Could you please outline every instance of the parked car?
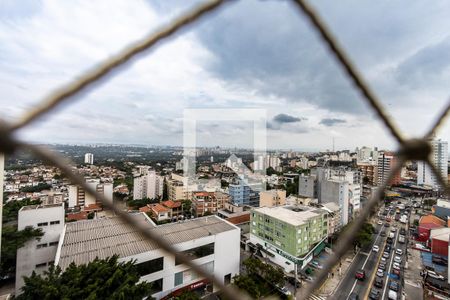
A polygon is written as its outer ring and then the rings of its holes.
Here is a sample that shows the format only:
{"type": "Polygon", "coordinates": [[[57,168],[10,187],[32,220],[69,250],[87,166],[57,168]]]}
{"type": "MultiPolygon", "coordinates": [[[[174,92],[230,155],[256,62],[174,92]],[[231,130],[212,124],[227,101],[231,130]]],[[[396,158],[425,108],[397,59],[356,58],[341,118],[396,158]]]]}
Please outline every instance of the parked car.
{"type": "Polygon", "coordinates": [[[384,249],[385,252],[390,252],[391,250],[391,246],[390,245],[386,245],[384,249]]]}
{"type": "Polygon", "coordinates": [[[397,248],[395,253],[398,255],[402,255],[403,253],[402,249],[398,248],[397,248]]]}
{"type": "Polygon", "coordinates": [[[398,298],[397,292],[393,291],[394,290],[389,290],[388,295],[388,299],[391,300],[397,300],[398,298]]]}
{"type": "Polygon", "coordinates": [[[360,280],[364,280],[366,276],[366,274],[364,270],[358,270],[355,275],[355,278],[360,280]]]}
{"type": "Polygon", "coordinates": [[[384,231],[383,230],[380,234],[381,237],[385,237],[386,236],[386,232],[384,231]]]}
{"type": "Polygon", "coordinates": [[[393,264],[393,268],[396,269],[400,270],[400,264],[398,262],[394,262],[393,264]]]}
{"type": "Polygon", "coordinates": [[[317,261],[313,260],[311,263],[312,266],[319,269],[321,269],[324,267],[317,261]]]}
{"type": "Polygon", "coordinates": [[[436,279],[443,280],[445,279],[444,276],[441,275],[435,272],[430,270],[427,270],[425,271],[427,275],[431,277],[436,279]]]}
{"type": "Polygon", "coordinates": [[[400,230],[400,234],[405,235],[406,233],[405,227],[404,229],[403,226],[400,230]]]}
{"type": "Polygon", "coordinates": [[[385,270],[386,268],[386,264],[382,262],[381,261],[378,267],[380,269],[385,270]]]}
{"type": "Polygon", "coordinates": [[[404,242],[405,244],[405,236],[403,235],[399,235],[398,242],[403,244],[404,242]]]}
{"type": "Polygon", "coordinates": [[[438,257],[437,256],[433,256],[432,261],[434,263],[440,265],[446,266],[448,265],[448,261],[444,258],[438,257]]]}
{"type": "Polygon", "coordinates": [[[383,257],[387,259],[387,257],[388,259],[390,255],[389,252],[384,252],[383,255],[383,257]]]}
{"type": "Polygon", "coordinates": [[[395,262],[400,263],[402,262],[402,260],[400,256],[395,256],[394,259],[395,262]]]}
{"type": "Polygon", "coordinates": [[[379,225],[383,225],[383,223],[380,219],[377,224],[379,225]]]}
{"type": "Polygon", "coordinates": [[[379,246],[378,245],[374,245],[372,249],[374,252],[378,252],[379,250],[379,246]]]}
{"type": "Polygon", "coordinates": [[[401,273],[399,269],[393,269],[392,273],[398,277],[400,277],[401,273]]]}
{"type": "Polygon", "coordinates": [[[352,292],[349,296],[348,300],[359,300],[359,296],[356,292],[352,292]]]}

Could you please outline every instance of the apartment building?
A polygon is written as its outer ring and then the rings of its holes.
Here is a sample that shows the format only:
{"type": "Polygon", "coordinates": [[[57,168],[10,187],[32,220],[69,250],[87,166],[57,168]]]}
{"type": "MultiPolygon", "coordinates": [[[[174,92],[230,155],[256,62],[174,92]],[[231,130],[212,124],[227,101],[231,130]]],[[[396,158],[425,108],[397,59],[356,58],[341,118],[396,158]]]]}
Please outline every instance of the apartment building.
{"type": "Polygon", "coordinates": [[[357,164],[358,169],[361,171],[361,175],[363,179],[363,184],[367,184],[372,186],[376,186],[378,182],[378,168],[377,163],[373,161],[374,162],[362,162],[357,164]]]}
{"type": "MultiPolygon", "coordinates": [[[[433,163],[439,171],[443,178],[448,179],[448,142],[440,139],[434,139],[430,141],[432,149],[430,156],[430,158],[433,163]]],[[[440,185],[437,178],[431,170],[427,163],[422,161],[417,161],[417,185],[427,185],[431,187],[436,190],[439,189],[440,185]]]]}
{"type": "MultiPolygon", "coordinates": [[[[160,249],[156,243],[150,242],[145,239],[131,227],[126,224],[118,217],[88,220],[66,224],[58,249],[55,261],[64,271],[73,261],[77,264],[87,264],[96,257],[102,259],[115,254],[119,255],[119,261],[125,261],[136,260],[137,267],[142,281],[152,282],[152,297],[158,299],[174,297],[187,290],[196,291],[202,295],[207,291],[216,293],[217,289],[207,279],[200,277],[186,266],[177,261],[173,255],[160,249]]],[[[157,235],[162,236],[179,251],[191,257],[194,263],[213,273],[223,284],[229,284],[234,275],[239,274],[240,254],[240,232],[239,228],[230,223],[215,216],[211,216],[162,225],[156,225],[144,214],[136,214],[132,216],[157,235]]]]}
{"type": "MultiPolygon", "coordinates": [[[[393,152],[380,152],[378,158],[377,173],[378,177],[377,186],[381,185],[387,179],[390,172],[392,170],[398,159],[393,152]]],[[[401,183],[401,179],[400,172],[398,172],[394,177],[388,184],[391,185],[397,185],[401,183]]]]}
{"type": "Polygon", "coordinates": [[[293,271],[297,268],[301,268],[305,267],[307,263],[325,247],[325,241],[328,235],[328,212],[323,209],[313,207],[299,206],[281,206],[277,207],[264,207],[252,209],[250,217],[250,242],[258,248],[263,249],[261,254],[284,269],[287,273],[293,271]]]}
{"type": "Polygon", "coordinates": [[[23,276],[30,276],[34,270],[38,274],[42,274],[50,265],[54,264],[56,254],[61,233],[63,233],[65,212],[63,203],[49,205],[39,205],[25,206],[20,209],[18,213],[18,231],[22,230],[29,226],[42,229],[44,234],[39,241],[35,239],[29,241],[21,248],[17,249],[16,276],[15,289],[17,295],[21,293],[21,289],[24,285],[23,276]]]}
{"type": "Polygon", "coordinates": [[[238,180],[240,181],[236,184],[230,184],[228,188],[230,189],[228,191],[231,198],[231,202],[235,205],[243,206],[245,205],[249,206],[258,207],[259,205],[259,194],[261,190],[261,183],[247,183],[242,180],[238,180]]]}
{"type": "Polygon", "coordinates": [[[224,205],[224,199],[226,199],[222,194],[218,194],[217,198],[215,192],[206,192],[202,191],[200,192],[193,192],[191,200],[192,204],[192,212],[196,217],[205,215],[206,214],[217,214],[218,210],[223,209],[224,205]]]}
{"type": "Polygon", "coordinates": [[[84,163],[89,164],[91,164],[91,166],[94,162],[94,155],[91,153],[86,153],[84,159],[84,163]]]}
{"type": "Polygon", "coordinates": [[[155,171],[150,169],[150,167],[146,166],[139,166],[137,174],[135,173],[133,188],[133,200],[147,198],[154,199],[158,199],[162,197],[164,185],[164,177],[157,175],[155,171]]]}
{"type": "MultiPolygon", "coordinates": [[[[77,185],[70,185],[68,189],[69,191],[69,196],[68,207],[71,208],[79,207],[80,208],[88,208],[92,206],[101,206],[101,200],[96,196],[89,195],[83,188],[77,185]]],[[[101,194],[112,204],[113,198],[113,184],[108,182],[102,183],[100,179],[96,179],[86,178],[85,180],[87,185],[88,185],[98,193],[101,194]]]]}
{"type": "Polygon", "coordinates": [[[259,194],[260,197],[259,202],[260,202],[259,206],[262,207],[282,206],[286,204],[286,190],[276,189],[273,190],[263,191],[259,194]]]}

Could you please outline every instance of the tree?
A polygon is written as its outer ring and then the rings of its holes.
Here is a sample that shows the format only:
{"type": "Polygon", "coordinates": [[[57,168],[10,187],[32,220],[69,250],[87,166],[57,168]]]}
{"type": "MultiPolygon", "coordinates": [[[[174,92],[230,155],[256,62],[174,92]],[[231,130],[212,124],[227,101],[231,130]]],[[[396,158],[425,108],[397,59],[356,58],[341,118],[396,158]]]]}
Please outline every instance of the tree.
{"type": "Polygon", "coordinates": [[[53,187],[49,184],[45,183],[39,183],[38,185],[34,186],[30,186],[24,187],[19,190],[22,192],[39,192],[43,190],[47,190],[52,188],[53,187]]]}
{"type": "Polygon", "coordinates": [[[17,249],[23,247],[26,242],[36,238],[39,240],[42,235],[43,237],[42,229],[36,229],[30,226],[26,227],[22,231],[17,231],[16,226],[3,226],[2,239],[1,257],[0,268],[0,275],[3,277],[15,277],[16,259],[17,249]]]}
{"type": "Polygon", "coordinates": [[[122,262],[117,262],[118,256],[116,255],[103,260],[97,258],[86,265],[80,265],[70,264],[64,272],[57,266],[52,265],[43,275],[37,275],[34,271],[30,277],[24,277],[24,285],[22,288],[23,293],[16,298],[19,299],[125,299],[141,299],[151,295],[151,283],[144,282],[138,283],[140,278],[134,261],[122,262]]]}
{"type": "Polygon", "coordinates": [[[23,206],[34,205],[40,204],[42,202],[39,200],[31,200],[28,198],[22,199],[24,200],[11,201],[3,205],[3,223],[6,223],[12,221],[17,221],[18,216],[18,212],[23,206]]]}
{"type": "Polygon", "coordinates": [[[189,290],[185,291],[179,295],[175,297],[174,296],[174,300],[199,300],[201,299],[199,295],[192,291],[187,291],[189,290]]]}
{"type": "Polygon", "coordinates": [[[159,203],[159,200],[155,199],[145,198],[143,199],[129,200],[127,203],[128,206],[135,209],[138,209],[147,205],[147,204],[158,203],[159,203]]]}
{"type": "Polygon", "coordinates": [[[261,295],[260,289],[257,283],[253,279],[253,278],[247,275],[235,275],[233,278],[233,284],[237,286],[238,288],[243,290],[247,292],[252,298],[258,299],[261,295]]]}

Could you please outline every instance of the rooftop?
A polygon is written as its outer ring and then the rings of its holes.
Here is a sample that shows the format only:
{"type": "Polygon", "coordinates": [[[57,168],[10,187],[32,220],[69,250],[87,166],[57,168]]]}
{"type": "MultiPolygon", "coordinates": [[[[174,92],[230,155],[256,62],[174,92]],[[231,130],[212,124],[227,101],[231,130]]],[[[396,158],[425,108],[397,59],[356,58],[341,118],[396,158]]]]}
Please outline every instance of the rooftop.
{"type": "Polygon", "coordinates": [[[24,206],[20,209],[21,211],[32,210],[42,209],[56,207],[60,207],[64,204],[62,203],[57,203],[59,204],[55,204],[41,205],[32,205],[24,206]]]}
{"type": "MultiPolygon", "coordinates": [[[[135,228],[128,226],[123,220],[117,217],[89,220],[70,223],[66,224],[63,241],[58,250],[57,259],[58,265],[64,270],[72,262],[79,264],[85,264],[93,260],[97,257],[101,259],[117,254],[120,257],[126,257],[154,250],[159,249],[155,242],[149,241],[141,234],[137,232],[135,228]]],[[[148,230],[153,230],[158,236],[164,236],[165,240],[171,244],[177,244],[231,230],[238,230],[227,222],[215,216],[204,217],[186,221],[156,226],[149,221],[143,213],[133,215],[134,218],[148,226],[148,230]]]]}
{"type": "Polygon", "coordinates": [[[322,209],[317,208],[302,206],[279,206],[277,207],[263,207],[254,209],[256,212],[278,219],[295,226],[306,224],[307,220],[311,218],[320,216],[321,214],[326,212],[322,209]]]}

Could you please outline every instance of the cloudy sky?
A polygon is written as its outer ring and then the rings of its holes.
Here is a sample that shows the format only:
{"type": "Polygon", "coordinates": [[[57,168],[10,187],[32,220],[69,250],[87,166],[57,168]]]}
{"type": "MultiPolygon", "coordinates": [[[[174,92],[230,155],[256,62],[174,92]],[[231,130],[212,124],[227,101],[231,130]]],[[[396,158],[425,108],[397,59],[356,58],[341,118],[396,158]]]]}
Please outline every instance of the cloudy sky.
{"type": "MultiPolygon", "coordinates": [[[[331,148],[333,137],[338,150],[364,145],[395,149],[395,143],[349,82],[298,10],[287,1],[258,1],[244,0],[225,5],[219,12],[189,28],[174,38],[141,56],[131,64],[74,101],[19,132],[21,138],[35,142],[82,143],[127,143],[157,145],[181,145],[183,141],[183,109],[202,109],[206,115],[209,109],[229,109],[243,108],[267,109],[267,147],[307,150],[322,150],[331,148]]],[[[188,8],[194,1],[150,1],[131,0],[77,1],[0,0],[0,97],[1,117],[12,121],[41,100],[52,90],[95,65],[99,61],[153,31],[188,8]]],[[[314,1],[315,7],[327,22],[400,127],[410,136],[424,133],[450,97],[450,2],[446,1],[397,1],[322,1],[314,1]]],[[[247,120],[236,122],[213,122],[201,121],[198,126],[199,142],[203,145],[251,147],[253,124],[247,120]]],[[[439,136],[448,140],[450,124],[440,130],[439,136]]]]}

